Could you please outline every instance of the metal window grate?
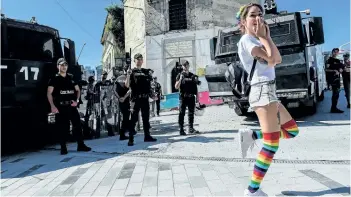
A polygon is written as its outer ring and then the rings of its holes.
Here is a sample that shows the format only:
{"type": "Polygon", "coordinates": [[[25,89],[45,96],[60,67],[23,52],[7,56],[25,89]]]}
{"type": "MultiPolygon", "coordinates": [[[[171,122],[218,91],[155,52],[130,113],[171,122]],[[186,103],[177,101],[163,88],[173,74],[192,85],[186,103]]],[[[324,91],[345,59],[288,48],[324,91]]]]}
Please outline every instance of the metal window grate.
{"type": "Polygon", "coordinates": [[[187,25],[186,6],[186,0],[172,0],[170,1],[169,2],[169,27],[170,31],[175,30],[187,29],[187,25]]]}

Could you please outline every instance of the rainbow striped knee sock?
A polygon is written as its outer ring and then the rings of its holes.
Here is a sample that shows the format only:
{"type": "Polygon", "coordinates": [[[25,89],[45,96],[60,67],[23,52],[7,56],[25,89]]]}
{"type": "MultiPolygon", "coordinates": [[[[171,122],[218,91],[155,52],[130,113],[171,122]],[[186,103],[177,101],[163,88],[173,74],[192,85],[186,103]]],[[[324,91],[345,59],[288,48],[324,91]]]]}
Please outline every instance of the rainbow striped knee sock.
{"type": "Polygon", "coordinates": [[[262,181],[273,159],[274,155],[277,151],[279,146],[280,132],[281,131],[276,131],[278,132],[268,133],[264,133],[262,134],[263,138],[263,146],[257,158],[254,168],[253,174],[249,185],[248,190],[252,193],[256,192],[259,188],[262,181]]]}
{"type": "MultiPolygon", "coordinates": [[[[282,125],[281,124],[280,138],[287,139],[293,138],[297,136],[299,134],[299,130],[297,125],[294,119],[291,119],[291,120],[287,122],[282,125]]],[[[256,139],[262,139],[263,137],[261,129],[253,132],[253,138],[256,139]]]]}

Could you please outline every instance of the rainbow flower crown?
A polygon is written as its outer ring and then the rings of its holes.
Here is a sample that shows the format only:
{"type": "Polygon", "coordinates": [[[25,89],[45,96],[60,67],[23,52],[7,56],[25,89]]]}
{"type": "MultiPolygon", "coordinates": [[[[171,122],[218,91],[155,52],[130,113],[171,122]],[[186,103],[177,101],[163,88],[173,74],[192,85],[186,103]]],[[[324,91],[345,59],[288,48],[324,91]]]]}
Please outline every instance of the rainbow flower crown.
{"type": "Polygon", "coordinates": [[[241,6],[239,10],[236,14],[237,24],[240,24],[241,16],[242,13],[244,9],[247,5],[242,5],[244,6],[241,6]]]}

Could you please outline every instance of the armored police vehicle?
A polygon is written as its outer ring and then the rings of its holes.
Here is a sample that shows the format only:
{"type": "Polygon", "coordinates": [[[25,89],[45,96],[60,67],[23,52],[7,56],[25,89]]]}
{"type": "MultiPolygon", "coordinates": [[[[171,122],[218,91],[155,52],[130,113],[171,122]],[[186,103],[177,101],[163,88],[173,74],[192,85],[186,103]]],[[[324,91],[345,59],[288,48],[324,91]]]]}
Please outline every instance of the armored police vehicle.
{"type": "Polygon", "coordinates": [[[69,64],[68,72],[74,75],[76,81],[81,81],[81,67],[76,65],[75,52],[75,46],[73,41],[59,36],[59,32],[54,28],[38,24],[33,16],[31,22],[7,18],[3,14],[1,17],[1,133],[2,153],[6,153],[17,150],[24,150],[28,148],[46,144],[55,139],[54,130],[49,128],[48,119],[48,114],[50,110],[49,104],[47,100],[47,87],[49,78],[57,72],[56,60],[64,56],[69,64]],[[60,39],[65,39],[63,48],[62,48],[60,39]]]}
{"type": "MultiPolygon", "coordinates": [[[[307,107],[306,111],[312,114],[316,112],[317,102],[324,99],[325,80],[324,63],[324,58],[321,45],[325,42],[321,17],[302,18],[300,12],[286,13],[288,12],[282,12],[276,15],[271,14],[265,15],[265,21],[269,24],[272,39],[277,46],[282,56],[282,63],[275,66],[276,78],[277,95],[283,104],[288,108],[297,108],[301,106],[307,107]]],[[[225,74],[232,62],[237,61],[238,64],[240,60],[235,58],[238,50],[237,44],[241,37],[240,32],[238,28],[231,28],[218,31],[218,37],[211,39],[211,55],[216,64],[207,66],[205,77],[207,79],[211,98],[221,98],[232,107],[238,115],[246,115],[249,108],[248,97],[239,98],[233,95],[231,86],[225,78],[225,74]]]]}

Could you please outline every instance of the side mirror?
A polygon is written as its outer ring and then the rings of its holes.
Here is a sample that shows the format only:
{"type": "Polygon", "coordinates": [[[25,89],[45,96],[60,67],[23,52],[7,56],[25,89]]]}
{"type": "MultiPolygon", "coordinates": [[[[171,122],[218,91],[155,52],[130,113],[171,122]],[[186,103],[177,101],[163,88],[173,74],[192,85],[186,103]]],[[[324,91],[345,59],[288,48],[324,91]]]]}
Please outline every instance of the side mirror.
{"type": "Polygon", "coordinates": [[[77,63],[76,62],[75,45],[74,41],[70,40],[71,39],[66,39],[64,42],[64,54],[65,58],[69,65],[70,66],[76,66],[77,63]]]}
{"type": "Polygon", "coordinates": [[[312,45],[316,45],[323,44],[324,42],[324,37],[323,24],[322,17],[312,17],[310,18],[309,19],[309,23],[308,21],[309,27],[309,33],[310,39],[309,44],[312,45]]]}

